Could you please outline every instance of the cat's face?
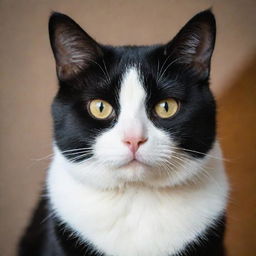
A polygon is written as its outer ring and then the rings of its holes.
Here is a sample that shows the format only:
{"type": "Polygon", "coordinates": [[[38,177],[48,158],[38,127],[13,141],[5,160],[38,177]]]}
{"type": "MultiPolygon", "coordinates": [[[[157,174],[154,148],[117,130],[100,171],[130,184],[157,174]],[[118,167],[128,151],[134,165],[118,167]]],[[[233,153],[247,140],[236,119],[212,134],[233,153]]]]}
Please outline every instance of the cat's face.
{"type": "Polygon", "coordinates": [[[71,175],[83,183],[89,183],[102,188],[110,188],[119,187],[129,184],[146,184],[152,186],[172,186],[189,180],[199,172],[204,161],[204,156],[211,149],[215,139],[215,103],[208,86],[210,63],[215,37],[215,22],[212,14],[207,11],[197,15],[187,23],[173,40],[165,45],[134,47],[111,47],[98,44],[73,21],[65,15],[55,14],[51,16],[49,26],[51,43],[56,61],[60,87],[53,104],[55,151],[61,163],[70,166],[71,175]]]}

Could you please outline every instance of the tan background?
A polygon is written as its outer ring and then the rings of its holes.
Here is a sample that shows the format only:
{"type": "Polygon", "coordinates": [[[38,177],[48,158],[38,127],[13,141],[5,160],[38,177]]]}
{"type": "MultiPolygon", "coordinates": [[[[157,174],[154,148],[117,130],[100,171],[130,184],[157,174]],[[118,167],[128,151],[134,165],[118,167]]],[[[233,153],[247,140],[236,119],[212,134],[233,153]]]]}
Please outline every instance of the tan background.
{"type": "Polygon", "coordinates": [[[175,35],[179,28],[196,13],[212,6],[217,19],[218,29],[217,43],[213,59],[212,74],[212,88],[219,102],[219,132],[225,155],[230,160],[226,163],[232,186],[231,200],[228,219],[228,229],[226,239],[229,256],[254,256],[256,251],[255,228],[255,174],[256,140],[255,136],[256,84],[255,71],[256,61],[256,38],[255,33],[256,17],[256,5],[254,0],[198,1],[185,0],[131,1],[112,0],[98,1],[54,1],[48,0],[42,1],[0,0],[0,54],[1,58],[0,65],[1,74],[0,79],[1,98],[0,103],[1,118],[0,129],[0,251],[1,256],[13,256],[17,240],[27,222],[42,186],[49,159],[37,160],[51,153],[51,128],[50,105],[57,88],[54,63],[48,40],[47,21],[51,10],[55,10],[68,14],[100,42],[117,45],[122,44],[147,44],[165,42],[175,35]]]}

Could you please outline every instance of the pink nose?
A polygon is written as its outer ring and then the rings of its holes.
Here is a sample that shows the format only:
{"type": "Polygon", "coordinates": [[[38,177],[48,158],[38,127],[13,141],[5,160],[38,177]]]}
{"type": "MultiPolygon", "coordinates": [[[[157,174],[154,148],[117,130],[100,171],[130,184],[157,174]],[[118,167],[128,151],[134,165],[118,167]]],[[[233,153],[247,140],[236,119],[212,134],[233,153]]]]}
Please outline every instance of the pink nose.
{"type": "Polygon", "coordinates": [[[147,141],[147,138],[143,137],[127,137],[122,141],[126,144],[133,154],[137,151],[139,147],[147,141]]]}

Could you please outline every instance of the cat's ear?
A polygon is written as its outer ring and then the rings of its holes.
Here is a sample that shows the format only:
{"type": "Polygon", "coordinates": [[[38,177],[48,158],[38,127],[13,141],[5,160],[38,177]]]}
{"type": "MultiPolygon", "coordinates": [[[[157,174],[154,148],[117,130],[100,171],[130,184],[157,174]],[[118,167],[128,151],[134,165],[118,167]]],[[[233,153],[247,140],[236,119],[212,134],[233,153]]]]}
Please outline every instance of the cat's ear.
{"type": "Polygon", "coordinates": [[[216,24],[214,16],[210,10],[206,10],[196,15],[190,20],[187,23],[180,31],[171,42],[167,44],[165,50],[165,54],[174,56],[177,60],[177,62],[186,64],[190,66],[200,77],[205,78],[209,75],[210,66],[210,62],[215,43],[216,31],[216,24]]]}
{"type": "Polygon", "coordinates": [[[49,20],[49,31],[50,41],[56,63],[57,75],[60,80],[64,80],[69,79],[73,77],[81,71],[85,69],[98,57],[102,55],[102,50],[98,43],[87,34],[77,23],[67,16],[63,14],[59,13],[53,13],[49,20]]]}

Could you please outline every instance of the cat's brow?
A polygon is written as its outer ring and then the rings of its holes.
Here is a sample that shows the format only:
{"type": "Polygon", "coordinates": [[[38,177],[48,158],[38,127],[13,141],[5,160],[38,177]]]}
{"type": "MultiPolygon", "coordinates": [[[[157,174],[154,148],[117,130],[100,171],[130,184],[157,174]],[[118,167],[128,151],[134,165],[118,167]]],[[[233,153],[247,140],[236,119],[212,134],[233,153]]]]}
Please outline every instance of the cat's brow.
{"type": "Polygon", "coordinates": [[[176,80],[177,79],[171,80],[167,80],[167,79],[160,82],[159,81],[156,85],[156,90],[162,95],[170,96],[180,98],[180,99],[184,98],[186,93],[185,86],[181,83],[176,80]]]}

